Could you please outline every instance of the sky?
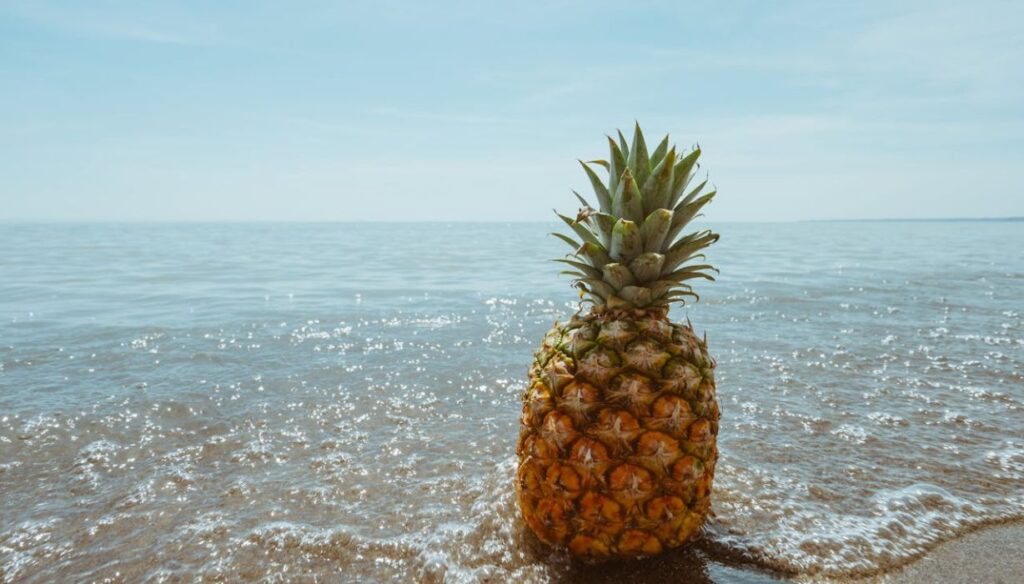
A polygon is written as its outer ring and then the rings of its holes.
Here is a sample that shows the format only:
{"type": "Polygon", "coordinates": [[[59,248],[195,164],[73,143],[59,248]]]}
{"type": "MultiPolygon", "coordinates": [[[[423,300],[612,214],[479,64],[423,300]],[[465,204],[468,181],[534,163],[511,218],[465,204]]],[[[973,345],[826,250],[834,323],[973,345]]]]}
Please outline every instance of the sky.
{"type": "Polygon", "coordinates": [[[0,220],[87,221],[331,220],[548,221],[553,207],[570,213],[578,206],[570,192],[588,184],[575,160],[607,157],[604,135],[639,121],[654,142],[667,132],[681,148],[701,144],[703,168],[720,193],[705,214],[714,221],[1024,216],[1024,2],[600,2],[400,2],[186,2],[6,0],[0,4],[0,220]]]}

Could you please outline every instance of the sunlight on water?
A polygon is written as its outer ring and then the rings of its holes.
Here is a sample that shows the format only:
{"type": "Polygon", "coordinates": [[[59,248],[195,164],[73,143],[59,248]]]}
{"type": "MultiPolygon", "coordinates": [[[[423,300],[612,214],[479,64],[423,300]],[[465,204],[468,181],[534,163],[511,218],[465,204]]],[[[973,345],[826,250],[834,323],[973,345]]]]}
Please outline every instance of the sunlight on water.
{"type": "MultiPolygon", "coordinates": [[[[565,557],[542,550],[522,528],[511,495],[520,395],[531,353],[552,322],[573,313],[575,294],[547,260],[563,251],[544,225],[6,225],[0,237],[0,580],[50,581],[343,576],[355,580],[550,581],[568,570],[565,557]]],[[[703,287],[701,304],[673,312],[706,332],[717,360],[722,417],[709,549],[787,572],[849,576],[890,569],[975,526],[1024,516],[1024,257],[1024,233],[1019,224],[951,223],[720,225],[724,238],[709,256],[723,271],[720,281],[703,287]]]]}

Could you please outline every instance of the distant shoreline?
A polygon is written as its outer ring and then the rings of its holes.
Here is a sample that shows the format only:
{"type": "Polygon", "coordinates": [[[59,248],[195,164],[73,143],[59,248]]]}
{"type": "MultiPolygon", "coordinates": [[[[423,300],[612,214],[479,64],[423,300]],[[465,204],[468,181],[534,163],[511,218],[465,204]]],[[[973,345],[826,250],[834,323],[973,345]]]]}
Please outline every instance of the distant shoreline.
{"type": "MultiPolygon", "coordinates": [[[[76,219],[0,218],[0,225],[155,225],[186,225],[219,224],[246,225],[282,225],[379,224],[408,225],[412,224],[441,225],[461,224],[468,225],[549,224],[556,222],[538,220],[488,221],[448,220],[349,220],[345,219],[331,220],[313,220],[297,219],[291,220],[175,219],[164,220],[158,219],[76,219]]],[[[905,223],[978,222],[1024,222],[1024,216],[1013,216],[1009,217],[958,217],[936,218],[832,218],[806,219],[770,220],[761,221],[751,220],[724,220],[709,222],[727,224],[740,223],[755,224],[812,223],[873,223],[882,222],[905,223]]]]}
{"type": "Polygon", "coordinates": [[[1013,217],[960,217],[938,218],[865,218],[843,219],[816,219],[796,220],[800,222],[1017,222],[1024,221],[1024,216],[1015,216],[1013,217]]]}

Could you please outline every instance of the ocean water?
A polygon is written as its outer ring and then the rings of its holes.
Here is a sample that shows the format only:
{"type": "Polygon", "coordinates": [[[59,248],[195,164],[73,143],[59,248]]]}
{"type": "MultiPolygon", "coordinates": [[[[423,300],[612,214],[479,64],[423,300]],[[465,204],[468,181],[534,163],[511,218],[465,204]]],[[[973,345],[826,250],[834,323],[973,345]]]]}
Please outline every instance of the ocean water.
{"type": "MultiPolygon", "coordinates": [[[[358,581],[543,582],[573,579],[581,568],[537,545],[518,519],[512,495],[519,398],[532,352],[549,325],[575,311],[575,293],[547,259],[565,251],[545,224],[138,224],[0,225],[0,581],[358,581]]],[[[708,256],[721,270],[720,281],[701,286],[702,302],[673,310],[673,319],[690,318],[719,361],[720,457],[713,495],[714,518],[690,559],[705,580],[743,579],[718,564],[746,563],[787,574],[843,578],[889,571],[981,525],[1024,518],[1024,233],[1021,223],[950,222],[716,224],[724,237],[708,256]]],[[[629,568],[640,579],[649,563],[629,568]]]]}

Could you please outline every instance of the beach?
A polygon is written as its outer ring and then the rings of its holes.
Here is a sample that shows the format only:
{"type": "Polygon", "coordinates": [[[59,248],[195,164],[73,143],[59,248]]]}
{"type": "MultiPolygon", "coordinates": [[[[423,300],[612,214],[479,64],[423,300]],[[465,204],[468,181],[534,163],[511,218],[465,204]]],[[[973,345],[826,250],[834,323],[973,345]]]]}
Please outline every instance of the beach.
{"type": "Polygon", "coordinates": [[[932,582],[946,582],[950,584],[976,584],[980,583],[1009,584],[1020,582],[1024,569],[1024,558],[1019,551],[1024,548],[1024,525],[1018,524],[994,526],[979,530],[940,545],[923,557],[895,573],[886,581],[895,584],[922,584],[932,582]]]}

